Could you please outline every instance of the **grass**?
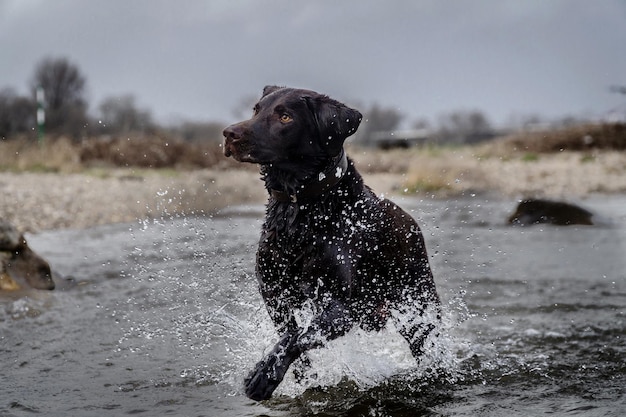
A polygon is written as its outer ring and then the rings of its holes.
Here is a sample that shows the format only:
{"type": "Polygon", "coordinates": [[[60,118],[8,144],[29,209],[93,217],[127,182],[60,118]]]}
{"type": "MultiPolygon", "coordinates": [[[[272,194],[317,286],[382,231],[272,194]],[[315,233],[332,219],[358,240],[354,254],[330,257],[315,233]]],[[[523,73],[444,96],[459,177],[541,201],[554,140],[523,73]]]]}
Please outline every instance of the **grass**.
{"type": "MultiPolygon", "coordinates": [[[[621,175],[626,169],[619,155],[612,157],[605,154],[610,150],[618,150],[617,155],[626,148],[626,124],[605,124],[580,126],[547,132],[520,133],[474,146],[429,146],[421,148],[382,150],[358,147],[348,141],[348,153],[363,174],[400,174],[402,183],[395,183],[395,189],[411,193],[449,194],[475,188],[505,188],[515,192],[512,185],[515,178],[522,182],[522,175],[531,181],[543,181],[541,172],[554,172],[557,163],[571,170],[575,164],[586,166],[588,173],[577,181],[587,183],[600,170],[611,176],[621,175]]],[[[203,143],[187,142],[156,135],[144,136],[93,138],[77,143],[65,138],[47,138],[40,146],[36,141],[20,138],[0,141],[0,171],[50,173],[68,173],[81,172],[98,178],[119,177],[125,179],[144,179],[153,174],[172,179],[184,176],[186,171],[203,169],[220,170],[233,169],[255,171],[259,168],[252,164],[242,164],[224,156],[220,144],[209,140],[203,143]]]]}
{"type": "Polygon", "coordinates": [[[28,138],[15,138],[10,140],[0,139],[0,171],[56,172],[61,173],[82,172],[88,169],[106,170],[114,167],[168,170],[169,175],[176,175],[176,171],[181,170],[225,166],[229,167],[235,164],[232,160],[224,158],[219,144],[209,141],[202,143],[191,143],[154,136],[152,137],[105,138],[95,138],[76,143],[65,137],[53,138],[48,137],[40,144],[28,138]]]}
{"type": "Polygon", "coordinates": [[[522,161],[527,162],[535,162],[539,160],[539,158],[538,154],[531,152],[526,152],[521,158],[522,161]]]}
{"type": "Polygon", "coordinates": [[[514,134],[502,139],[501,143],[510,151],[541,153],[549,153],[565,151],[588,151],[592,149],[613,150],[626,150],[626,123],[606,123],[604,124],[590,124],[574,126],[556,130],[533,132],[523,132],[514,134]]]}
{"type": "Polygon", "coordinates": [[[422,148],[396,149],[383,151],[374,149],[351,147],[348,152],[361,172],[366,175],[373,174],[400,174],[403,183],[395,185],[397,190],[401,190],[405,193],[420,193],[447,194],[455,191],[464,185],[463,182],[470,177],[476,178],[479,174],[471,172],[480,161],[480,157],[475,154],[473,147],[436,147],[431,146],[422,148]]]}
{"type": "Polygon", "coordinates": [[[80,171],[82,168],[78,147],[68,139],[64,138],[60,138],[56,140],[46,140],[41,145],[36,142],[23,138],[19,138],[12,140],[0,140],[0,170],[20,172],[22,171],[37,172],[63,172],[63,173],[80,171]]]}
{"type": "Polygon", "coordinates": [[[590,153],[586,153],[582,155],[581,154],[580,161],[582,163],[589,163],[594,162],[596,161],[596,157],[594,154],[590,153]]]}
{"type": "Polygon", "coordinates": [[[404,191],[407,194],[432,193],[439,193],[451,190],[450,183],[440,181],[439,179],[427,178],[414,178],[406,181],[404,191]]]}

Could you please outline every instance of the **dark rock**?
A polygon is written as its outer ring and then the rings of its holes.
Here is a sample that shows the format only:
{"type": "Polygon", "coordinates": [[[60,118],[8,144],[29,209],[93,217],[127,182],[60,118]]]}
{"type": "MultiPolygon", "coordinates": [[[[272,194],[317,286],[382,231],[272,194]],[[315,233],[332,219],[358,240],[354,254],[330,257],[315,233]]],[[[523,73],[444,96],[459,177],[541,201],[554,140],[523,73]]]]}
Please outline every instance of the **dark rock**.
{"type": "Polygon", "coordinates": [[[520,202],[517,207],[516,211],[508,218],[508,223],[516,225],[550,224],[557,225],[593,225],[592,217],[593,213],[581,207],[568,203],[563,202],[538,199],[528,199],[520,202]]]}

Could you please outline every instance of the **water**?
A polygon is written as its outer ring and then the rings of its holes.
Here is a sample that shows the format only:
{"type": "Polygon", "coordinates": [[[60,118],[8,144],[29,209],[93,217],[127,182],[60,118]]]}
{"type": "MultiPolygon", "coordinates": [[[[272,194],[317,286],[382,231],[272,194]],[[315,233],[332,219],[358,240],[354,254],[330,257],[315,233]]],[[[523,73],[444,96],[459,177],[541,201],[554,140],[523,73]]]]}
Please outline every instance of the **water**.
{"type": "Polygon", "coordinates": [[[47,292],[31,290],[0,296],[0,416],[44,415],[77,416],[129,415],[238,416],[285,416],[552,415],[619,416],[626,414],[626,197],[597,197],[582,203],[605,218],[602,226],[511,228],[503,223],[516,204],[474,196],[452,201],[397,200],[419,220],[425,234],[438,287],[445,306],[445,332],[423,363],[417,368],[402,338],[391,328],[375,335],[355,331],[312,354],[313,365],[305,382],[297,383],[290,373],[272,400],[259,405],[242,395],[241,380],[276,337],[257,292],[254,276],[254,252],[261,223],[262,207],[236,208],[210,218],[180,218],[101,227],[80,231],[54,231],[28,237],[30,245],[50,262],[57,274],[58,290],[47,292]]]}

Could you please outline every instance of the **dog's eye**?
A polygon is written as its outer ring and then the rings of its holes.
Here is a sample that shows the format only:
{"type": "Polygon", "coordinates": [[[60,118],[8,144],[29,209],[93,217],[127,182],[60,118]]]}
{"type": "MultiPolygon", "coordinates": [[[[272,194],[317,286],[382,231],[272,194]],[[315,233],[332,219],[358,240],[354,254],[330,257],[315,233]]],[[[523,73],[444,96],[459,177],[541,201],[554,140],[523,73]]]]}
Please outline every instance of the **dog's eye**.
{"type": "Polygon", "coordinates": [[[257,105],[256,104],[253,108],[253,116],[256,116],[258,114],[259,110],[259,106],[257,105]]]}
{"type": "Polygon", "coordinates": [[[292,121],[293,120],[292,117],[286,114],[282,114],[280,118],[280,121],[284,123],[288,123],[292,121]]]}

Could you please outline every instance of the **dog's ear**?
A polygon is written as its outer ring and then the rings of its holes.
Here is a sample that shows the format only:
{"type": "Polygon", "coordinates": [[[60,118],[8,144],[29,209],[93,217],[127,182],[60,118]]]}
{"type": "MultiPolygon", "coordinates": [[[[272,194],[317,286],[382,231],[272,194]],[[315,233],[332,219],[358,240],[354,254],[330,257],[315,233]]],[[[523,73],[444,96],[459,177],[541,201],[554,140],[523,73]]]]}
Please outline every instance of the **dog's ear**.
{"type": "Polygon", "coordinates": [[[343,104],[324,95],[317,95],[315,96],[304,96],[303,98],[312,114],[319,133],[320,143],[329,155],[334,156],[340,153],[343,146],[344,141],[350,136],[355,133],[362,119],[362,115],[359,111],[346,106],[343,104]]]}
{"type": "Polygon", "coordinates": [[[272,85],[268,85],[264,87],[262,95],[262,98],[278,90],[285,88],[286,87],[272,85]]]}

